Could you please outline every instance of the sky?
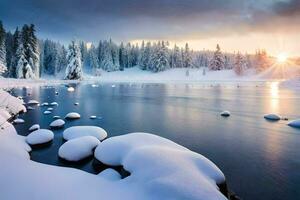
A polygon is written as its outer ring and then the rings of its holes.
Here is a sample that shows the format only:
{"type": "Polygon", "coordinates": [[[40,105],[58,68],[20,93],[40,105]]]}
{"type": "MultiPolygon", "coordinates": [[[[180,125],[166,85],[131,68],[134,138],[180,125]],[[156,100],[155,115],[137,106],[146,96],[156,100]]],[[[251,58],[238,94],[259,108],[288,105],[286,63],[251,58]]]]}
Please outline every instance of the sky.
{"type": "Polygon", "coordinates": [[[284,52],[292,56],[300,56],[300,0],[13,0],[0,0],[0,18],[7,30],[14,30],[16,26],[21,26],[25,23],[34,23],[36,27],[38,36],[43,39],[47,38],[66,43],[73,39],[80,39],[90,42],[97,42],[101,39],[107,39],[112,38],[115,42],[128,41],[139,42],[143,40],[169,40],[172,45],[176,43],[182,46],[187,42],[194,50],[215,49],[217,43],[219,43],[223,51],[231,52],[238,51],[252,53],[259,48],[265,48],[270,54],[274,55],[284,52]]]}

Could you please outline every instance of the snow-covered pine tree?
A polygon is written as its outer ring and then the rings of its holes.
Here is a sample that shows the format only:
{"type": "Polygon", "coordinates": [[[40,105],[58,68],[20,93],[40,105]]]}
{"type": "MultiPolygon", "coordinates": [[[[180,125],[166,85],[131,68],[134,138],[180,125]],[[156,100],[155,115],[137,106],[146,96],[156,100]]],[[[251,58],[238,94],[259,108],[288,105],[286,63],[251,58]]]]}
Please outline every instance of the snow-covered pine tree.
{"type": "Polygon", "coordinates": [[[151,66],[152,64],[152,71],[154,72],[158,72],[166,70],[168,68],[169,68],[168,54],[168,50],[164,42],[164,41],[160,42],[159,42],[154,51],[154,53],[152,59],[151,66]]]}
{"type": "Polygon", "coordinates": [[[180,49],[175,43],[174,48],[172,52],[173,52],[172,55],[173,53],[172,58],[172,68],[182,68],[183,66],[183,62],[180,50],[180,49]]]}
{"type": "Polygon", "coordinates": [[[224,69],[224,60],[219,44],[217,44],[216,51],[215,51],[212,59],[210,63],[210,70],[215,70],[213,71],[220,70],[224,69]]]}
{"type": "Polygon", "coordinates": [[[119,70],[120,66],[119,59],[119,52],[118,52],[119,50],[117,45],[110,39],[109,44],[110,54],[111,52],[112,61],[113,65],[111,66],[110,71],[114,71],[119,70]]]}
{"type": "Polygon", "coordinates": [[[100,66],[103,70],[107,71],[111,72],[109,71],[114,71],[113,68],[114,68],[113,65],[114,67],[112,56],[110,44],[108,41],[104,41],[102,44],[101,57],[101,61],[100,66]]]}
{"type": "Polygon", "coordinates": [[[7,68],[6,63],[6,53],[5,38],[5,34],[6,36],[5,30],[3,26],[2,21],[0,21],[0,75],[2,75],[5,71],[6,73],[7,68]]]}
{"type": "Polygon", "coordinates": [[[69,44],[69,49],[67,57],[68,63],[65,74],[65,79],[74,80],[74,79],[79,80],[81,80],[83,77],[82,67],[81,56],[80,48],[79,47],[75,41],[72,41],[70,45],[69,44]]]}
{"type": "Polygon", "coordinates": [[[234,67],[233,68],[236,74],[239,75],[243,75],[245,70],[246,70],[247,67],[246,64],[245,60],[243,56],[240,52],[238,52],[235,57],[234,67]]]}
{"type": "Polygon", "coordinates": [[[90,48],[87,53],[87,63],[92,71],[95,71],[98,67],[99,69],[99,65],[97,55],[97,51],[94,45],[92,44],[90,48]]]}
{"type": "Polygon", "coordinates": [[[20,43],[17,50],[16,55],[17,61],[18,59],[16,70],[16,76],[17,78],[21,78],[28,79],[35,78],[35,76],[31,67],[25,57],[25,50],[21,41],[20,43]]]}
{"type": "Polygon", "coordinates": [[[56,43],[52,41],[47,39],[44,43],[43,55],[44,59],[43,60],[43,67],[44,73],[52,75],[56,74],[57,70],[58,72],[57,68],[59,60],[58,59],[58,54],[56,46],[56,43]]]}
{"type": "Polygon", "coordinates": [[[269,66],[270,68],[270,60],[266,51],[267,50],[259,50],[256,52],[255,59],[255,64],[256,70],[258,73],[263,71],[267,69],[269,66]]]}
{"type": "Polygon", "coordinates": [[[150,69],[149,68],[151,56],[151,43],[149,42],[147,42],[146,47],[145,45],[142,51],[141,49],[140,63],[140,65],[139,63],[141,69],[144,70],[150,69]]]}
{"type": "Polygon", "coordinates": [[[186,68],[191,68],[192,66],[192,58],[191,53],[189,48],[188,43],[186,43],[185,48],[183,54],[183,67],[186,68]]]}

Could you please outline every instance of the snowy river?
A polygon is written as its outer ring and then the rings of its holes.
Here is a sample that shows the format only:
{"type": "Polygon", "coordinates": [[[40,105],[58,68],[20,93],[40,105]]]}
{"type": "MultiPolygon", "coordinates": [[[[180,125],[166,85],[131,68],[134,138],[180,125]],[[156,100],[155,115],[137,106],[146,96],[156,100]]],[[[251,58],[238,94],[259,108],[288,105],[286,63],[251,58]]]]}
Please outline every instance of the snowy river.
{"type": "MultiPolygon", "coordinates": [[[[68,112],[79,112],[81,116],[80,120],[67,121],[65,127],[77,125],[95,125],[104,128],[108,133],[108,137],[133,132],[145,132],[154,133],[174,141],[209,158],[224,172],[230,189],[245,200],[265,200],[300,199],[300,129],[292,128],[286,125],[287,121],[270,122],[264,119],[263,115],[267,113],[277,113],[289,119],[300,118],[300,93],[290,89],[280,88],[276,82],[271,83],[247,83],[238,85],[229,82],[218,84],[207,83],[199,84],[106,84],[93,85],[85,83],[74,85],[75,92],[68,92],[65,85],[59,85],[51,87],[41,87],[14,89],[14,95],[24,95],[25,102],[30,99],[35,99],[41,102],[58,102],[59,106],[55,107],[53,113],[49,115],[42,114],[48,107],[38,107],[20,116],[27,123],[15,125],[20,135],[27,135],[29,127],[37,122],[43,128],[48,128],[55,115],[65,116],[68,112]],[[229,110],[232,115],[226,119],[218,114],[223,110],[229,110]],[[97,119],[90,119],[90,115],[96,115],[97,119]],[[76,101],[79,105],[73,105],[76,101]]],[[[54,142],[46,147],[32,150],[31,156],[34,161],[56,165],[75,167],[93,173],[98,173],[99,169],[94,167],[92,158],[76,165],[67,163],[59,159],[57,153],[62,142],[62,130],[56,130],[54,142]]]]}

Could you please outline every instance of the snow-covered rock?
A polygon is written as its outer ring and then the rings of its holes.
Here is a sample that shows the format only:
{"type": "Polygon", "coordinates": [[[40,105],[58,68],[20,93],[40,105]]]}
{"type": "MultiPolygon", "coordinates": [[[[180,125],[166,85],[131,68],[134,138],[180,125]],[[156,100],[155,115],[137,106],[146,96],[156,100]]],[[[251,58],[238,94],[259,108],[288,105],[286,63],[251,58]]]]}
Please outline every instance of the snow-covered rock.
{"type": "Polygon", "coordinates": [[[58,155],[62,158],[69,161],[79,161],[93,155],[93,151],[98,144],[100,144],[100,141],[96,138],[92,136],[86,136],[78,138],[77,138],[70,140],[66,142],[59,148],[58,155]]]}
{"type": "Polygon", "coordinates": [[[53,116],[53,119],[60,119],[61,117],[57,115],[53,116]]]}
{"type": "Polygon", "coordinates": [[[97,138],[97,139],[101,141],[105,139],[107,136],[107,132],[103,129],[99,127],[95,126],[72,126],[74,127],[67,128],[63,133],[63,137],[65,140],[69,140],[85,136],[93,136],[97,138]]]}
{"type": "Polygon", "coordinates": [[[35,124],[33,125],[29,128],[29,130],[30,132],[40,129],[40,125],[39,124],[35,124]]]}
{"type": "Polygon", "coordinates": [[[30,105],[35,105],[39,104],[39,101],[35,100],[29,100],[27,104],[30,105]]]}
{"type": "Polygon", "coordinates": [[[75,91],[74,87],[68,87],[67,91],[71,92],[75,91]]]}
{"type": "Polygon", "coordinates": [[[40,105],[43,106],[49,106],[49,103],[48,102],[44,102],[40,105]]]}
{"type": "Polygon", "coordinates": [[[53,113],[51,111],[47,110],[43,112],[45,113],[43,114],[47,115],[53,113]]]}
{"type": "Polygon", "coordinates": [[[281,119],[281,116],[280,116],[276,114],[268,114],[264,115],[264,118],[268,120],[270,120],[277,121],[281,119]]]}
{"type": "Polygon", "coordinates": [[[76,105],[76,106],[80,104],[77,102],[75,102],[74,105],[76,105]]]}
{"type": "Polygon", "coordinates": [[[52,111],[55,110],[51,107],[47,108],[48,111],[52,111]]]}
{"type": "Polygon", "coordinates": [[[65,121],[61,119],[58,119],[50,123],[50,127],[53,128],[62,128],[64,126],[65,122],[65,121]]]}
{"type": "Polygon", "coordinates": [[[26,138],[26,142],[31,145],[35,145],[47,143],[53,140],[54,136],[53,132],[47,129],[38,129],[38,130],[31,132],[26,138]]]}
{"type": "Polygon", "coordinates": [[[300,119],[295,119],[297,120],[294,120],[288,123],[289,126],[297,128],[300,128],[300,119]]]}
{"type": "Polygon", "coordinates": [[[28,106],[27,109],[29,110],[33,110],[36,109],[30,106],[28,106]]]}
{"type": "Polygon", "coordinates": [[[20,124],[25,122],[23,119],[19,118],[15,119],[13,122],[16,124],[20,124]]]}
{"type": "Polygon", "coordinates": [[[106,169],[102,171],[98,174],[99,177],[112,181],[116,181],[121,179],[121,175],[115,170],[111,168],[107,168],[109,169],[106,169]]]}
{"type": "Polygon", "coordinates": [[[232,114],[228,111],[224,111],[219,114],[224,117],[228,117],[232,114]]]}
{"type": "Polygon", "coordinates": [[[53,102],[49,104],[52,106],[58,106],[58,103],[57,102],[53,102]]]}
{"type": "Polygon", "coordinates": [[[224,182],[225,178],[222,172],[213,163],[203,156],[187,149],[169,140],[151,134],[141,133],[130,134],[109,138],[100,143],[96,149],[94,155],[100,161],[108,165],[114,166],[118,166],[122,165],[126,170],[130,172],[130,176],[122,180],[128,183],[139,183],[141,188],[151,193],[151,199],[226,199],[220,192],[217,185],[224,182]]]}
{"type": "Polygon", "coordinates": [[[75,112],[71,112],[69,113],[64,117],[67,119],[79,119],[80,118],[80,114],[75,112]]]}
{"type": "Polygon", "coordinates": [[[89,117],[91,118],[89,119],[96,119],[98,117],[94,115],[93,115],[89,117]]]}

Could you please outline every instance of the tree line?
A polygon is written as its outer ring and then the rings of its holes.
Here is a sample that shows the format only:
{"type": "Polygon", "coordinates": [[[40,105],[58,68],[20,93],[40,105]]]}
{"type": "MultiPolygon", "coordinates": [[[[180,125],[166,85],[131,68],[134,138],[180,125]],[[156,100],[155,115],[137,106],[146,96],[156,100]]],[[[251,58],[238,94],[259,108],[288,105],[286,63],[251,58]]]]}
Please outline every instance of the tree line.
{"type": "Polygon", "coordinates": [[[69,79],[82,79],[83,71],[96,75],[101,75],[102,71],[112,72],[137,66],[142,70],[158,72],[173,68],[199,68],[203,69],[203,76],[209,70],[217,71],[227,69],[233,69],[239,75],[243,75],[246,70],[253,68],[258,72],[263,71],[271,65],[270,58],[265,50],[258,50],[254,55],[238,53],[230,53],[222,52],[218,44],[215,51],[204,50],[200,51],[194,51],[190,49],[188,43],[182,48],[176,45],[171,47],[168,41],[148,42],[143,41],[141,44],[123,43],[118,44],[111,40],[102,40],[96,45],[82,41],[72,41],[70,45],[66,46],[48,39],[44,40],[39,40],[36,36],[35,26],[32,24],[29,25],[25,24],[21,29],[17,28],[14,33],[6,32],[0,20],[0,74],[6,77],[21,78],[39,78],[42,74],[53,75],[64,73],[64,78],[69,79]]]}

